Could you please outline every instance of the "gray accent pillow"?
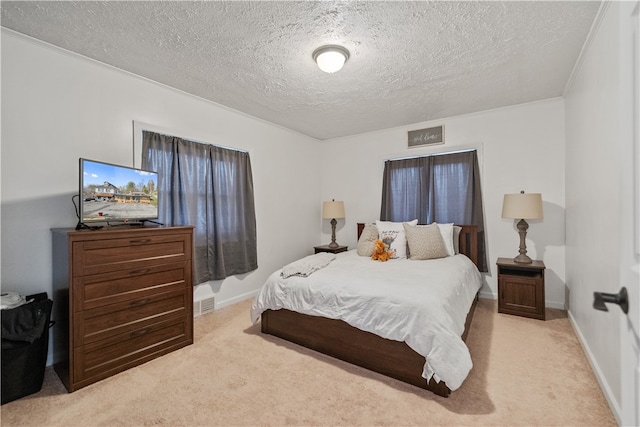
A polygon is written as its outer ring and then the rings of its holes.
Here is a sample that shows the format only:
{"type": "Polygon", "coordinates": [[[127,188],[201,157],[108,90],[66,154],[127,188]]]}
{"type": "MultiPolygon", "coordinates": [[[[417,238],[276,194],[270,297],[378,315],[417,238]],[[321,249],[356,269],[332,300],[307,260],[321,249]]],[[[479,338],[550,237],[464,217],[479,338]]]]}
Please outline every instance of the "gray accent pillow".
{"type": "Polygon", "coordinates": [[[428,225],[420,225],[412,226],[405,223],[404,227],[409,249],[409,259],[416,260],[424,260],[442,258],[448,256],[445,244],[437,224],[435,223],[428,225]]]}
{"type": "Polygon", "coordinates": [[[364,256],[371,257],[373,254],[375,246],[375,241],[378,240],[379,236],[378,230],[375,224],[365,224],[364,228],[359,239],[357,243],[357,252],[359,256],[364,256]]]}

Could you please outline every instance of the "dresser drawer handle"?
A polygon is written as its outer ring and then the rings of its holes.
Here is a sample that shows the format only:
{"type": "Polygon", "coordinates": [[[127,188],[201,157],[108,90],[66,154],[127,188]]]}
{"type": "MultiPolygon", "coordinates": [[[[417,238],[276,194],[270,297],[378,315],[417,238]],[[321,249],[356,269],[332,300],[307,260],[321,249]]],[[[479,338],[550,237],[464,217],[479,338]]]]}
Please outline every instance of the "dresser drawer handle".
{"type": "Polygon", "coordinates": [[[129,275],[132,276],[145,274],[149,272],[151,270],[147,268],[148,269],[143,269],[133,270],[129,272],[129,275]]]}
{"type": "Polygon", "coordinates": [[[150,332],[151,329],[149,328],[146,328],[136,331],[130,333],[130,337],[133,338],[141,336],[146,334],[150,332]]]}
{"type": "Polygon", "coordinates": [[[147,238],[145,239],[130,240],[130,244],[135,245],[146,244],[151,242],[151,238],[147,238]]]}
{"type": "Polygon", "coordinates": [[[146,304],[151,300],[148,298],[144,298],[146,299],[132,301],[128,304],[131,306],[137,306],[146,304]]]}

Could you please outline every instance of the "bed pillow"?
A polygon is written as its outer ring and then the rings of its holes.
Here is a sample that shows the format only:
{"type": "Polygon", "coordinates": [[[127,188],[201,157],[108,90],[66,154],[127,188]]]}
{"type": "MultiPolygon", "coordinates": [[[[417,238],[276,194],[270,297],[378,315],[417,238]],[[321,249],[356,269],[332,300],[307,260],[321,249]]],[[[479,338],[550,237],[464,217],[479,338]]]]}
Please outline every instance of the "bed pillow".
{"type": "Polygon", "coordinates": [[[412,226],[405,223],[404,227],[409,248],[409,259],[416,260],[424,260],[442,258],[448,256],[446,246],[441,234],[440,227],[435,223],[428,225],[412,226]]]}
{"type": "Polygon", "coordinates": [[[459,246],[460,234],[462,230],[462,227],[454,225],[453,228],[453,236],[454,254],[458,254],[460,253],[459,246]]]}
{"type": "Polygon", "coordinates": [[[373,253],[375,246],[375,241],[378,240],[379,236],[378,230],[375,224],[365,224],[364,228],[357,243],[357,255],[362,256],[371,257],[373,253]]]}
{"type": "MultiPolygon", "coordinates": [[[[386,243],[391,251],[394,252],[390,259],[405,259],[407,256],[407,243],[403,223],[399,222],[383,221],[377,220],[376,224],[379,234],[379,239],[386,243]]],[[[415,219],[407,223],[407,224],[416,226],[418,220],[415,219]]]]}
{"type": "Polygon", "coordinates": [[[453,223],[449,223],[445,224],[437,223],[438,227],[443,239],[448,256],[452,256],[455,255],[453,233],[453,223]]]}

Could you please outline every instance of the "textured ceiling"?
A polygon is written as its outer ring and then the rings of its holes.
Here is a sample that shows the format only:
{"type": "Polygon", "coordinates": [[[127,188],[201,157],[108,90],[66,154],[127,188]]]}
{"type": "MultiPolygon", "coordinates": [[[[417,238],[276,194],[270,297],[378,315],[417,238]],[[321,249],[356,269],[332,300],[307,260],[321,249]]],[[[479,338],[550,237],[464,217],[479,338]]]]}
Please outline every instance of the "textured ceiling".
{"type": "Polygon", "coordinates": [[[568,1],[406,2],[266,1],[216,2],[99,1],[79,2],[1,1],[2,26],[313,137],[321,139],[350,135],[560,96],[566,84],[601,2],[568,1]],[[320,71],[311,58],[313,50],[324,44],[340,44],[352,54],[342,71],[330,75],[320,71]]]}

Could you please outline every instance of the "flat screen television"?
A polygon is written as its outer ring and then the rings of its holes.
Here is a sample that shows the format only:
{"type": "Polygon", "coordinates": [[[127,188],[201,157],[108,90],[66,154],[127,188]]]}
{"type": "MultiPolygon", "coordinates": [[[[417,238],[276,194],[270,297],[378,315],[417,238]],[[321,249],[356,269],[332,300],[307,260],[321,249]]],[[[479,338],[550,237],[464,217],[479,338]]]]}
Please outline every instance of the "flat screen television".
{"type": "Polygon", "coordinates": [[[78,228],[93,228],[90,224],[100,222],[110,225],[122,224],[141,225],[145,222],[158,219],[158,173],[129,167],[80,158],[79,172],[80,203],[78,228]]]}

